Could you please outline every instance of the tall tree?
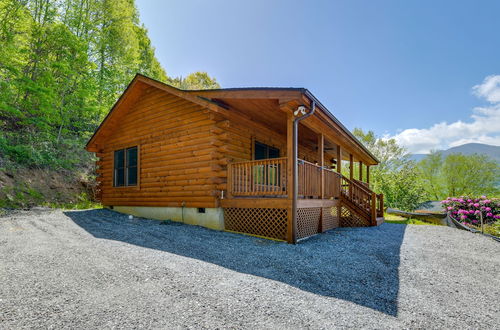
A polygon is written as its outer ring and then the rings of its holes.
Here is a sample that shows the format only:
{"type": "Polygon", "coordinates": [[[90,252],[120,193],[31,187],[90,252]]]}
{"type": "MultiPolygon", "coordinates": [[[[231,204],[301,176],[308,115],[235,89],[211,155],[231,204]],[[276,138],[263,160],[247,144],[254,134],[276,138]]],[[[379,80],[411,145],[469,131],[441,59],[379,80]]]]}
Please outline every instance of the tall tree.
{"type": "Polygon", "coordinates": [[[353,132],[356,137],[378,158],[380,164],[370,169],[370,183],[373,189],[384,194],[384,199],[389,207],[398,208],[404,210],[413,210],[423,199],[424,193],[424,189],[418,177],[418,173],[415,162],[410,160],[407,150],[403,147],[398,145],[395,139],[386,140],[378,137],[371,131],[365,132],[357,127],[353,132]]]}
{"type": "Polygon", "coordinates": [[[441,200],[447,197],[454,197],[464,195],[476,196],[485,195],[497,195],[500,191],[500,168],[498,163],[486,155],[476,155],[451,154],[443,158],[441,153],[437,152],[433,152],[428,155],[419,163],[419,167],[421,178],[425,185],[426,191],[429,197],[436,200],[441,200]]]}
{"type": "Polygon", "coordinates": [[[500,176],[500,168],[498,163],[485,155],[477,155],[450,154],[445,158],[442,169],[442,174],[444,182],[445,190],[446,195],[451,196],[469,195],[476,196],[485,194],[498,194],[499,190],[500,176]]]}
{"type": "Polygon", "coordinates": [[[205,72],[195,72],[190,74],[186,78],[178,77],[170,80],[171,84],[181,89],[190,90],[217,89],[221,87],[220,86],[216,79],[211,77],[205,72]]]}
{"type": "Polygon", "coordinates": [[[0,0],[0,155],[31,166],[71,166],[86,160],[87,154],[81,152],[84,142],[92,133],[135,74],[141,73],[156,79],[192,89],[220,87],[216,81],[204,72],[191,74],[184,79],[168,77],[157,59],[146,29],[140,22],[138,11],[133,0],[0,0]]]}
{"type": "Polygon", "coordinates": [[[439,200],[443,198],[443,183],[442,174],[441,170],[443,161],[441,153],[433,151],[420,161],[419,166],[422,181],[424,184],[425,189],[430,199],[439,200]]]}

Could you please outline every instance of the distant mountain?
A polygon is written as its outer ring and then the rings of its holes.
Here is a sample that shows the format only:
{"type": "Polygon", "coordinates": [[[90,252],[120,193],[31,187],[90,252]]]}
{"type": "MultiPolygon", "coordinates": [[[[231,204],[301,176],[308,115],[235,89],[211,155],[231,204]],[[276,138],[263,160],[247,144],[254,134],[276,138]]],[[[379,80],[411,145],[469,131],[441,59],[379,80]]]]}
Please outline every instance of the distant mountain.
{"type": "MultiPolygon", "coordinates": [[[[470,143],[464,144],[459,146],[453,147],[446,150],[438,150],[442,153],[443,157],[445,157],[450,154],[455,153],[461,153],[466,155],[479,154],[485,154],[489,156],[493,159],[500,163],[500,146],[496,146],[478,143],[470,143]]],[[[411,154],[411,159],[418,161],[422,160],[427,155],[423,154],[411,154]]]]}

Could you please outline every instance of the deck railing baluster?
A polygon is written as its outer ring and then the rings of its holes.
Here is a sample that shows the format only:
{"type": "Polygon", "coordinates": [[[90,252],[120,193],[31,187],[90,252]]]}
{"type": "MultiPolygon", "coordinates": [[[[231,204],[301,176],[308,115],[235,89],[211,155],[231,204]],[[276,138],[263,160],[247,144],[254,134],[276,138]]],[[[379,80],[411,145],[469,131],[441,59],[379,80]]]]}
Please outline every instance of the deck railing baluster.
{"type": "MultiPolygon", "coordinates": [[[[287,158],[278,158],[231,163],[228,167],[228,192],[230,196],[265,196],[269,195],[280,196],[286,196],[288,193],[289,184],[286,173],[287,165],[287,158]]],[[[355,180],[350,180],[339,173],[319,166],[303,160],[299,160],[298,167],[298,195],[301,197],[321,198],[321,171],[324,171],[324,176],[325,198],[339,198],[343,196],[355,203],[367,211],[370,211],[372,207],[372,199],[371,190],[365,185],[355,180]]],[[[383,196],[376,194],[377,204],[376,202],[377,215],[383,214],[383,196]]]]}

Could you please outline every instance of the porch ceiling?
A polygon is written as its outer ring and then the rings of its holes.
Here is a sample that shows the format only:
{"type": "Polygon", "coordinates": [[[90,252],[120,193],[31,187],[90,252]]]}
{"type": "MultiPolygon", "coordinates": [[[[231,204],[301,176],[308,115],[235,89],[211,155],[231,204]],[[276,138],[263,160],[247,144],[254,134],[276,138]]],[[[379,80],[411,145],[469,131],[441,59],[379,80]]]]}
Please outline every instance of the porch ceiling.
{"type": "Polygon", "coordinates": [[[237,89],[206,90],[202,91],[190,91],[200,97],[208,99],[229,107],[231,112],[241,113],[247,118],[268,128],[280,134],[286,134],[287,111],[291,112],[298,106],[302,104],[310,107],[310,100],[314,99],[317,106],[317,113],[299,124],[299,141],[316,145],[318,132],[322,132],[325,137],[325,146],[332,155],[336,153],[336,145],[342,145],[342,158],[347,161],[351,153],[355,160],[370,165],[376,165],[378,162],[360,142],[318,101],[306,89],[288,88],[247,88],[237,89]]]}
{"type": "Polygon", "coordinates": [[[244,99],[222,98],[213,99],[213,100],[229,106],[232,111],[239,112],[247,116],[253,121],[265,126],[281,134],[286,134],[286,113],[279,110],[279,104],[277,99],[244,99]]]}
{"type": "MultiPolygon", "coordinates": [[[[256,98],[247,99],[237,98],[239,99],[229,98],[214,98],[213,100],[230,107],[232,111],[238,112],[244,114],[253,121],[265,126],[282,135],[286,135],[286,123],[287,117],[285,112],[279,109],[279,104],[277,99],[254,99],[256,98]]],[[[299,140],[300,144],[307,145],[317,149],[318,138],[318,134],[310,128],[301,123],[299,125],[299,140]]],[[[325,138],[325,151],[329,157],[334,158],[336,154],[336,144],[325,138]]],[[[342,156],[344,160],[349,160],[349,153],[344,151],[342,156]]]]}

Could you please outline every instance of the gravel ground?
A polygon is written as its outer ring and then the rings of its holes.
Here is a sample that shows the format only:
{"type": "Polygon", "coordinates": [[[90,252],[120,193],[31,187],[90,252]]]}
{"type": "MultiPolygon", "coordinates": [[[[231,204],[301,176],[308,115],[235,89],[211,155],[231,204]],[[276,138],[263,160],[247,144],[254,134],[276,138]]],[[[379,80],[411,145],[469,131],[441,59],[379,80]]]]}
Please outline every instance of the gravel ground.
{"type": "Polygon", "coordinates": [[[219,232],[197,227],[128,217],[108,210],[65,211],[34,210],[16,212],[0,217],[0,329],[31,328],[286,328],[449,328],[498,329],[500,322],[500,244],[488,238],[447,227],[386,224],[376,228],[345,228],[318,235],[295,246],[236,234],[219,232]]]}

